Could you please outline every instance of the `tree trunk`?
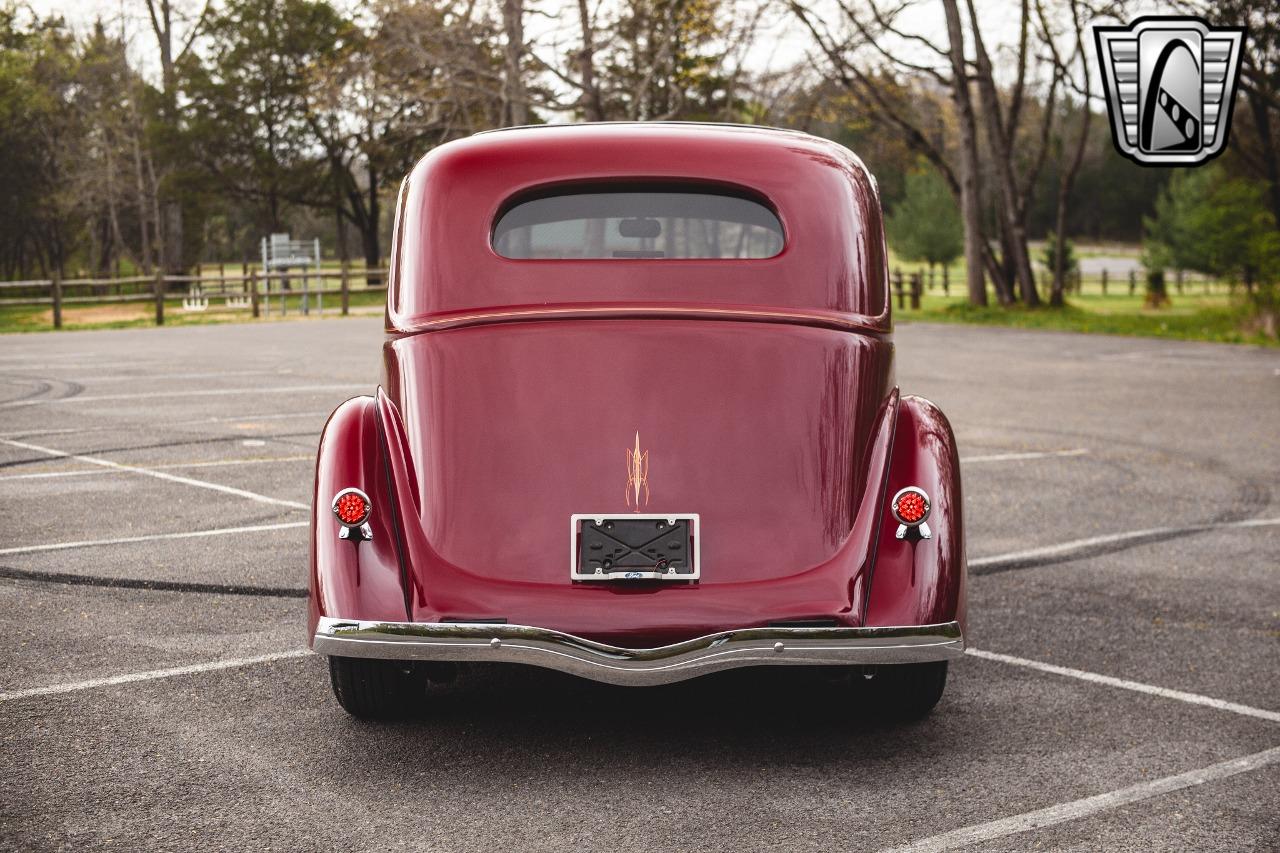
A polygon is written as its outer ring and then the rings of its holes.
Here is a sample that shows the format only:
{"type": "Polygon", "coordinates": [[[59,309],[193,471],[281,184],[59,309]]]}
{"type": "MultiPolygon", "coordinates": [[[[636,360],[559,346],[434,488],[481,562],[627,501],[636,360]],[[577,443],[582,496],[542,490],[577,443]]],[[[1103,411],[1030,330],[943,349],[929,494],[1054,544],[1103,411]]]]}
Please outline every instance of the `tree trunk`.
{"type": "MultiPolygon", "coordinates": [[[[1083,37],[1084,27],[1077,0],[1070,0],[1071,19],[1074,30],[1076,54],[1082,66],[1084,86],[1081,108],[1082,112],[1081,124],[1075,150],[1069,165],[1060,175],[1055,214],[1055,253],[1052,288],[1050,302],[1052,307],[1064,307],[1065,271],[1065,255],[1064,251],[1067,203],[1082,161],[1088,138],[1092,116],[1089,101],[1091,94],[1091,78],[1086,64],[1083,37]]],[[[1063,62],[1057,50],[1051,45],[1052,56],[1055,64],[1065,76],[1069,72],[1070,60],[1063,62]]],[[[1043,6],[1038,3],[1036,7],[1042,23],[1048,30],[1048,24],[1044,16],[1043,6]]],[[[1103,296],[1107,290],[1104,270],[1103,296]]]]}
{"type": "Polygon", "coordinates": [[[519,126],[528,124],[528,100],[523,78],[523,57],[524,49],[523,26],[523,0],[503,0],[503,26],[505,35],[504,56],[504,125],[509,126],[519,126]]]}
{"type": "Polygon", "coordinates": [[[167,199],[164,204],[165,231],[164,248],[164,266],[167,272],[174,275],[181,275],[185,273],[185,268],[183,246],[184,239],[183,230],[183,215],[181,203],[178,199],[167,199]]]}
{"type": "Polygon", "coordinates": [[[145,155],[145,161],[149,183],[149,196],[153,226],[153,236],[155,240],[156,266],[163,267],[163,259],[165,255],[165,234],[163,230],[159,189],[154,160],[150,152],[145,155]]]}
{"type": "Polygon", "coordinates": [[[1152,308],[1164,307],[1170,304],[1163,270],[1148,270],[1147,275],[1147,291],[1145,301],[1145,307],[1152,308]]]}
{"type": "Polygon", "coordinates": [[[981,210],[977,182],[979,162],[978,158],[975,116],[968,86],[968,77],[964,55],[964,37],[957,0],[943,0],[950,46],[949,54],[953,72],[953,87],[952,96],[957,111],[960,147],[958,177],[964,233],[966,269],[970,305],[986,306],[988,302],[984,276],[981,210]]]}
{"type": "Polygon", "coordinates": [[[1028,307],[1038,306],[1040,301],[1030,263],[1025,224],[1019,215],[1024,206],[1020,202],[1018,188],[1012,165],[1012,142],[1001,122],[999,96],[994,80],[992,65],[980,34],[978,18],[972,0],[969,0],[968,6],[974,33],[976,62],[976,75],[1000,198],[998,211],[1004,238],[1003,255],[1017,284],[1020,297],[1028,307]]]}
{"type": "Polygon", "coordinates": [[[600,91],[595,78],[594,59],[594,34],[588,7],[587,0],[577,0],[581,27],[582,48],[579,54],[579,74],[582,90],[582,106],[584,119],[589,122],[605,121],[604,108],[600,91]]]}
{"type": "Polygon", "coordinates": [[[338,258],[344,264],[349,261],[349,255],[347,241],[346,223],[340,198],[335,195],[334,205],[335,223],[335,239],[338,258]]]}
{"type": "Polygon", "coordinates": [[[1280,151],[1272,139],[1270,116],[1267,102],[1262,94],[1246,87],[1245,95],[1254,119],[1259,140],[1259,154],[1269,187],[1268,196],[1269,205],[1276,221],[1280,223],[1280,161],[1280,151]]]}
{"type": "MultiPolygon", "coordinates": [[[[159,50],[161,70],[161,116],[172,134],[177,132],[178,125],[177,81],[173,43],[172,3],[168,0],[147,0],[147,8],[159,50]]],[[[181,276],[185,271],[183,260],[183,212],[180,198],[166,197],[163,202],[163,213],[156,216],[156,227],[162,229],[161,252],[161,263],[168,274],[181,276]]],[[[153,190],[158,196],[159,189],[157,185],[153,190]]]]}
{"type": "Polygon", "coordinates": [[[1064,307],[1065,303],[1064,295],[1065,277],[1065,260],[1063,228],[1065,227],[1066,211],[1066,196],[1060,184],[1055,212],[1054,251],[1054,267],[1052,271],[1052,278],[1051,291],[1049,303],[1051,307],[1058,308],[1064,307]]]}
{"type": "MultiPolygon", "coordinates": [[[[370,164],[368,171],[367,215],[364,222],[360,224],[362,235],[362,243],[367,270],[377,269],[381,262],[380,239],[379,229],[380,225],[380,204],[378,196],[377,170],[370,164]]],[[[381,276],[367,276],[368,284],[385,283],[381,276]]]]}
{"type": "Polygon", "coordinates": [[[145,275],[150,276],[152,269],[152,255],[150,218],[148,214],[148,196],[144,177],[141,152],[138,139],[135,134],[132,140],[133,146],[137,199],[136,203],[139,221],[140,239],[140,261],[142,270],[145,275]]]}

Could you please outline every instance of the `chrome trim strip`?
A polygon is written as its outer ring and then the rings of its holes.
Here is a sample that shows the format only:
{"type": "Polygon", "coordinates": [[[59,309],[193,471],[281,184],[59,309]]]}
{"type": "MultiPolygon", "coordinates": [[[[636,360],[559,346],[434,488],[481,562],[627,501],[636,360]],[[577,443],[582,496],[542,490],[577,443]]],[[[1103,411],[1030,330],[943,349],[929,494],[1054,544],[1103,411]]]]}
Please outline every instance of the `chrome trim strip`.
{"type": "Polygon", "coordinates": [[[613,646],[545,628],[504,624],[381,622],[321,617],[314,637],[313,650],[325,655],[386,659],[521,663],[548,668],[611,684],[637,686],[670,683],[721,670],[754,665],[837,665],[911,663],[959,658],[966,648],[958,622],[919,626],[854,628],[748,628],[721,632],[657,648],[637,649],[613,646]]]}

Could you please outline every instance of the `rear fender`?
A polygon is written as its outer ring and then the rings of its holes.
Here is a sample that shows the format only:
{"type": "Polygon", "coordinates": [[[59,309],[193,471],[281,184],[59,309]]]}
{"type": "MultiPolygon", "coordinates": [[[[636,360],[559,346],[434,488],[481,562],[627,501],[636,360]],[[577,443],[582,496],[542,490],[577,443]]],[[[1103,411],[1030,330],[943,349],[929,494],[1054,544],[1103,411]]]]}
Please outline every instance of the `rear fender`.
{"type": "Polygon", "coordinates": [[[408,616],[397,535],[393,527],[394,509],[389,489],[384,450],[374,398],[366,396],[350,399],[337,408],[326,424],[319,444],[311,520],[309,638],[313,639],[319,616],[367,620],[405,620],[408,616]],[[330,508],[337,491],[350,487],[359,488],[368,495],[373,508],[368,523],[374,536],[369,542],[339,539],[341,526],[330,508]]]}
{"type": "Polygon", "coordinates": [[[962,514],[961,478],[955,440],[949,421],[933,403],[919,397],[904,396],[899,405],[887,486],[884,493],[882,514],[864,624],[868,626],[909,626],[957,621],[965,628],[967,571],[962,514]],[[910,532],[903,540],[896,537],[898,525],[889,510],[889,501],[902,487],[919,486],[929,495],[930,511],[927,522],[933,537],[925,540],[910,532]]]}

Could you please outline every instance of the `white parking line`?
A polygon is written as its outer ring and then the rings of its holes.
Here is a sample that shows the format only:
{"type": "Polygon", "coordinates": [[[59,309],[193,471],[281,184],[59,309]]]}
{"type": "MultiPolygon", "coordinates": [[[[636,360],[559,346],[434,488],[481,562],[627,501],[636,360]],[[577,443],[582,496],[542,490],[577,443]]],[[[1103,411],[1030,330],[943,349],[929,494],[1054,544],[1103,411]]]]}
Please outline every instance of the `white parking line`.
{"type": "Polygon", "coordinates": [[[76,362],[96,357],[99,353],[91,352],[63,352],[57,352],[37,354],[28,352],[22,354],[0,355],[0,362],[23,361],[38,361],[44,364],[57,360],[76,362]]]}
{"type": "Polygon", "coordinates": [[[98,362],[87,362],[77,361],[64,364],[56,364],[43,358],[33,364],[0,364],[0,370],[8,371],[15,370],[36,370],[43,371],[60,370],[64,368],[72,368],[76,370],[93,369],[112,369],[122,367],[127,367],[141,369],[148,369],[158,366],[154,363],[150,363],[134,361],[98,362]]]}
{"type": "Polygon", "coordinates": [[[1239,521],[1207,523],[1175,527],[1162,527],[1128,531],[1068,541],[1063,543],[985,557],[970,559],[967,564],[971,568],[988,568],[1017,563],[1031,559],[1066,556],[1076,552],[1084,552],[1097,546],[1147,538],[1158,538],[1166,536],[1220,530],[1271,526],[1280,525],[1280,518],[1256,518],[1239,521]]]}
{"type": "Polygon", "coordinates": [[[86,540],[13,547],[0,549],[0,555],[22,554],[78,548],[104,546],[152,541],[198,538],[234,534],[241,534],[288,529],[308,526],[310,521],[297,521],[205,530],[143,535],[108,539],[86,540]]]}
{"type": "MultiPolygon", "coordinates": [[[[181,426],[195,426],[228,422],[246,422],[314,417],[326,417],[331,414],[331,410],[298,412],[238,415],[239,416],[212,417],[157,423],[155,427],[164,429],[181,426]]],[[[0,433],[0,438],[19,437],[28,437],[118,431],[134,429],[135,425],[123,422],[118,424],[103,426],[49,429],[35,428],[0,433]]]]}
{"type": "Polygon", "coordinates": [[[331,413],[331,409],[322,411],[315,411],[263,414],[250,414],[231,416],[220,416],[172,422],[164,425],[169,426],[201,425],[202,424],[247,421],[245,422],[315,417],[328,417],[331,413]]]}
{"type": "Polygon", "coordinates": [[[229,395],[299,393],[337,390],[366,389],[370,386],[366,383],[343,383],[337,384],[303,385],[221,389],[202,389],[175,391],[163,391],[100,395],[85,395],[56,398],[42,398],[18,400],[0,403],[0,408],[10,408],[31,406],[124,400],[148,399],[171,397],[216,396],[229,395]]]}
{"type": "Polygon", "coordinates": [[[1260,752],[1179,774],[1137,784],[1109,792],[985,823],[973,825],[919,840],[891,850],[885,853],[936,853],[1056,825],[1090,815],[1265,767],[1280,762],[1280,747],[1274,747],[1260,752]]]}
{"type": "Polygon", "coordinates": [[[1029,460],[1048,458],[1069,457],[1087,455],[1090,451],[1085,447],[1065,450],[1036,452],[1018,452],[962,457],[960,461],[964,464],[1029,460]]]}
{"type": "Polygon", "coordinates": [[[166,669],[138,672],[77,682],[4,692],[0,692],[0,702],[39,696],[62,694],[101,687],[201,673],[248,666],[304,656],[310,654],[309,649],[295,649],[286,651],[244,658],[222,660],[166,669]]]}
{"type": "Polygon", "coordinates": [[[140,471],[236,466],[258,464],[315,460],[314,454],[279,457],[264,457],[195,462],[160,464],[162,465],[138,466],[133,470],[125,471],[102,467],[64,471],[44,472],[0,476],[0,481],[42,479],[122,473],[133,473],[140,471]]]}
{"type": "Polygon", "coordinates": [[[965,653],[981,659],[995,661],[1089,682],[1203,706],[1275,722],[1280,722],[1280,712],[1258,708],[1189,692],[1165,688],[1144,683],[1009,655],[969,647],[965,653]]]}
{"type": "MultiPolygon", "coordinates": [[[[144,374],[122,374],[94,377],[55,377],[58,381],[82,384],[111,383],[131,381],[150,382],[158,380],[181,380],[254,376],[273,376],[288,377],[293,375],[290,371],[270,370],[240,370],[238,371],[217,371],[174,373],[166,373],[162,371],[148,372],[144,374]]],[[[40,381],[34,377],[26,381],[40,381]]]]}
{"type": "Polygon", "coordinates": [[[73,459],[82,462],[122,471],[126,471],[167,481],[228,494],[262,503],[298,509],[310,509],[308,504],[270,497],[238,488],[140,467],[128,465],[97,457],[80,454],[73,454],[58,450],[28,443],[9,439],[0,439],[0,443],[45,454],[56,457],[73,459]]]}

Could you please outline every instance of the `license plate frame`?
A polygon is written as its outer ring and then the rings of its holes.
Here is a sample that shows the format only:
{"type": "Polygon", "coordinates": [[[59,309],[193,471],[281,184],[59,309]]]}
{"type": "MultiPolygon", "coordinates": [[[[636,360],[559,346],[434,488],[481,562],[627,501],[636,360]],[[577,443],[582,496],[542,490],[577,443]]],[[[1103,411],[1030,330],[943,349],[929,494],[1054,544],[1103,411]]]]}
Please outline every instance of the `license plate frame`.
{"type": "Polygon", "coordinates": [[[699,581],[701,574],[700,545],[700,519],[698,513],[575,513],[570,516],[570,575],[573,582],[604,582],[657,581],[665,583],[699,581]],[[608,540],[618,543],[615,547],[627,552],[621,559],[623,563],[605,567],[602,560],[596,560],[586,551],[598,536],[606,547],[608,540]],[[685,539],[683,549],[673,548],[667,543],[659,543],[659,547],[648,547],[655,541],[670,536],[682,527],[685,539]],[[637,541],[645,524],[653,524],[654,539],[647,542],[637,541]],[[666,559],[668,553],[675,555],[664,566],[658,562],[666,559]],[[651,558],[654,563],[630,565],[651,558]],[[678,557],[688,561],[689,565],[681,566],[678,557]],[[623,538],[615,538],[610,531],[617,531],[623,538]],[[603,528],[607,524],[622,525],[615,528],[603,528]],[[665,532],[659,526],[659,522],[666,525],[665,532]]]}

